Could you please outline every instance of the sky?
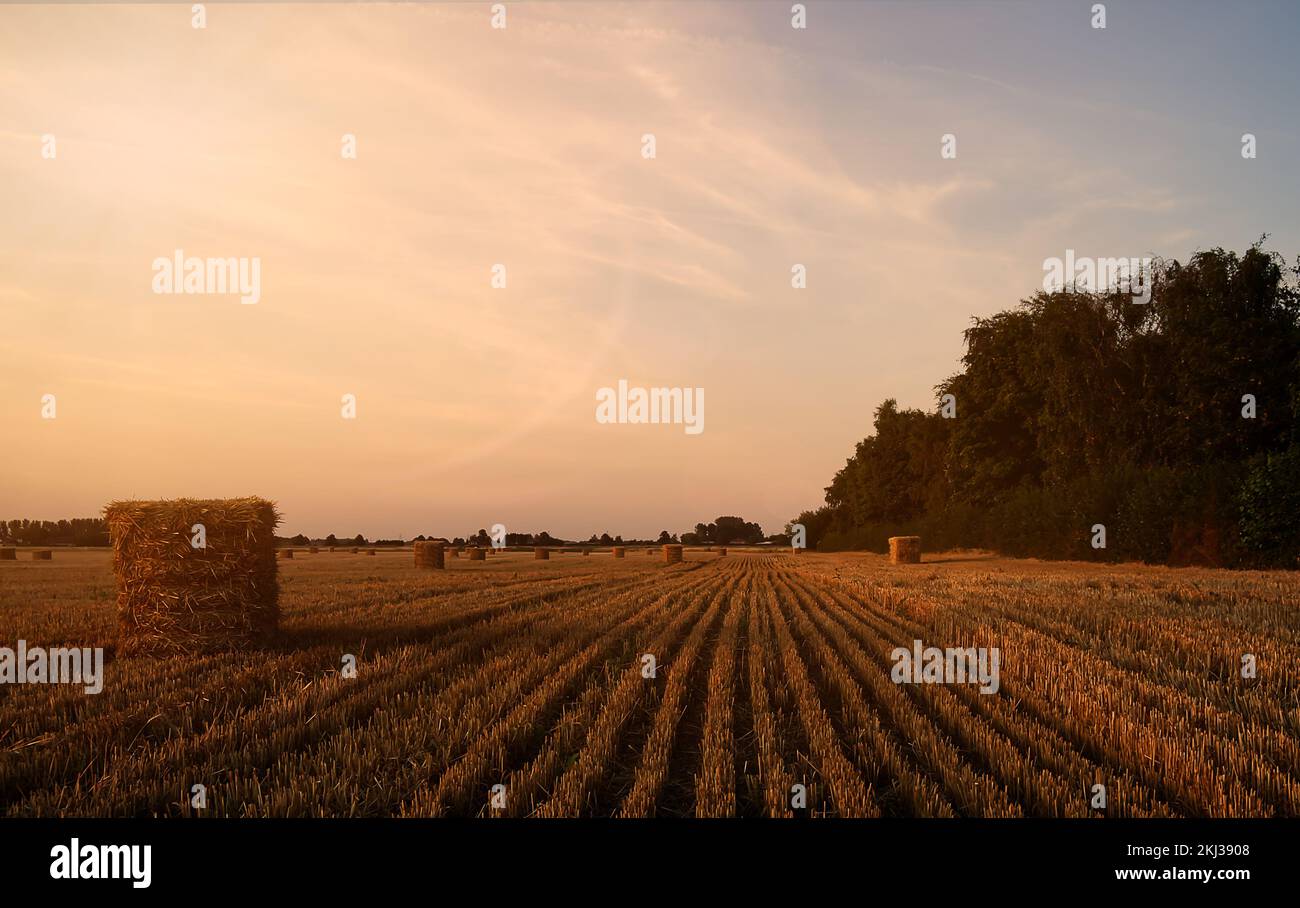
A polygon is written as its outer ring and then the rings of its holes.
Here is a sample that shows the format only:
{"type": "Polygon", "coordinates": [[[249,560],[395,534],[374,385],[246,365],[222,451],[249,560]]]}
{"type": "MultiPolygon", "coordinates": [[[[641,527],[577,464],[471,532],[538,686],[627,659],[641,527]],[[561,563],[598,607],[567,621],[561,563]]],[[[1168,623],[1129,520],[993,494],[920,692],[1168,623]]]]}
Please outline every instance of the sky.
{"type": "Polygon", "coordinates": [[[1297,180],[1300,8],[1283,3],[1106,3],[1106,29],[1092,28],[1092,3],[807,2],[807,28],[791,28],[791,2],[507,2],[505,28],[492,28],[491,3],[208,5],[202,30],[185,5],[0,5],[0,518],[92,516],[113,499],[264,495],[280,504],[286,534],[459,535],[492,525],[577,539],[606,531],[631,538],[685,530],[724,513],[760,522],[769,534],[820,500],[884,398],[931,410],[937,383],[959,369],[964,328],[1038,290],[1047,256],[1186,256],[1216,246],[1242,250],[1261,237],[1292,261],[1300,250],[1297,180]],[[618,384],[704,390],[704,427],[598,422],[597,391],[618,384]],[[261,296],[155,293],[155,261],[184,256],[259,259],[261,296]],[[1257,158],[1242,158],[1242,134],[1256,135],[1257,158]],[[805,266],[806,288],[791,287],[794,265],[805,266]],[[941,155],[943,135],[955,136],[955,158],[941,155]]]}

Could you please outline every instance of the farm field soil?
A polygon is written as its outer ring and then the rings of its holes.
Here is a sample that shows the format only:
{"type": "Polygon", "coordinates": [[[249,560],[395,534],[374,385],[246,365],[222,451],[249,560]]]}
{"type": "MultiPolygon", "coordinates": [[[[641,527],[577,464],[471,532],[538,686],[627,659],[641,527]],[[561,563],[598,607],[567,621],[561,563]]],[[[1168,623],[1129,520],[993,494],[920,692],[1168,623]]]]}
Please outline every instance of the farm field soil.
{"type": "Polygon", "coordinates": [[[446,571],[418,571],[409,552],[307,554],[280,563],[282,622],[276,645],[254,652],[171,659],[115,658],[115,589],[107,550],[56,550],[52,562],[0,562],[0,645],[106,647],[104,691],[87,696],[80,685],[0,684],[0,815],[55,816],[936,816],[1298,816],[1300,804],[1300,575],[1018,561],[973,554],[927,555],[921,565],[892,566],[878,556],[692,551],[672,566],[634,549],[627,556],[511,553],[478,562],[448,558],[446,571]],[[999,691],[987,696],[974,684],[897,684],[891,678],[892,650],[923,646],[998,648],[999,691]],[[195,785],[206,788],[206,808],[190,806],[195,785]],[[1241,677],[1246,655],[1254,657],[1255,678],[1241,677]],[[1105,787],[1106,807],[1092,807],[1097,784],[1105,787]],[[344,677],[345,656],[355,656],[356,678],[344,677]]]}

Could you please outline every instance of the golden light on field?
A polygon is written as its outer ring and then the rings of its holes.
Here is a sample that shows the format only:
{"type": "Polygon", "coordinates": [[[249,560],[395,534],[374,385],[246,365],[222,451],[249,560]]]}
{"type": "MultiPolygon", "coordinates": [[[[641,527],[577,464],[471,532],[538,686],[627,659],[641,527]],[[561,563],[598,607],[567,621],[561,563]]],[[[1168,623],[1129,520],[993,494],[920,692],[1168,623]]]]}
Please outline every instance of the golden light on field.
{"type": "MultiPolygon", "coordinates": [[[[321,554],[278,563],[283,585],[281,636],[267,648],[199,657],[110,659],[102,692],[90,697],[68,684],[14,684],[3,699],[0,780],[10,815],[194,814],[177,796],[195,778],[216,778],[204,815],[737,816],[1294,816],[1300,813],[1299,754],[1289,709],[1300,681],[1300,642],[1289,616],[1300,594],[1298,575],[1016,561],[975,554],[931,554],[922,564],[890,565],[883,556],[764,553],[732,547],[726,557],[689,547],[682,563],[614,558],[609,551],[537,562],[526,549],[428,571],[403,552],[321,554]],[[895,683],[891,652],[923,645],[999,649],[1003,658],[996,696],[973,683],[895,683]],[[1110,795],[1105,810],[1092,807],[1091,787],[1101,779],[1110,795]],[[364,654],[354,675],[341,674],[340,653],[364,654]],[[1246,651],[1257,659],[1258,677],[1240,677],[1246,651]],[[485,794],[504,785],[499,805],[485,794]],[[78,775],[92,764],[94,785],[78,775]]],[[[56,562],[0,564],[0,638],[114,647],[117,622],[108,552],[63,550],[56,562]]]]}

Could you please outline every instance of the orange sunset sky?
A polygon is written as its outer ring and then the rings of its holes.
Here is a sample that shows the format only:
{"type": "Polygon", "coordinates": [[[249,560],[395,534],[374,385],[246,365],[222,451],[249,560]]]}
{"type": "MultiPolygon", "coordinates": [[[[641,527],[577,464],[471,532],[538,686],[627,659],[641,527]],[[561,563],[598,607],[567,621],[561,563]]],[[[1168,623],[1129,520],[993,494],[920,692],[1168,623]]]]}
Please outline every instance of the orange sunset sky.
{"type": "MultiPolygon", "coordinates": [[[[1200,77],[1166,70],[1166,59],[1215,26],[1117,20],[1102,34],[1088,28],[1085,4],[811,4],[807,30],[790,29],[790,3],[509,3],[507,29],[491,29],[489,4],[208,6],[206,29],[193,29],[187,5],[0,6],[0,462],[0,517],[89,517],[114,498],[265,496],[281,504],[286,534],[458,535],[500,522],[513,531],[640,536],[737,513],[773,532],[820,497],[884,398],[932,408],[934,385],[957,369],[968,320],[1010,306],[1039,287],[1047,255],[1179,255],[1220,243],[1240,250],[1268,230],[1277,249],[1296,249],[1295,206],[1264,188],[1297,149],[1294,123],[1277,128],[1241,72],[1210,62],[1200,77]],[[694,436],[673,425],[598,425],[596,390],[619,382],[706,389],[706,431],[694,436]],[[151,262],[178,249],[195,256],[261,258],[261,300],[153,294],[151,262]],[[1251,176],[1241,175],[1238,136],[1249,129],[1269,138],[1251,176]],[[942,134],[957,135],[957,159],[940,159],[942,134]],[[341,395],[356,394],[357,419],[340,418],[341,395]],[[807,290],[790,288],[793,264],[807,266],[807,290]],[[489,285],[494,263],[507,265],[507,288],[489,285]],[[340,156],[342,135],[356,135],[357,159],[340,156]],[[57,419],[42,419],[44,394],[56,395],[57,419]],[[656,158],[641,156],[645,133],[656,135],[656,158]],[[57,157],[41,156],[45,135],[55,137],[57,157]]],[[[1264,20],[1248,36],[1268,41],[1264,20]]]]}

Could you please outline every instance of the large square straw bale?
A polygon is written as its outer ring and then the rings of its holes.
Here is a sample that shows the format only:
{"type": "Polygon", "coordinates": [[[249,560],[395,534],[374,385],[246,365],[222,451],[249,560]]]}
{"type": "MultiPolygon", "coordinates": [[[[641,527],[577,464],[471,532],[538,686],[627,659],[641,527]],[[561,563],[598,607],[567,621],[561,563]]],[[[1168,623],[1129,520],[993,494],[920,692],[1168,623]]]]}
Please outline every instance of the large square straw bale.
{"type": "Polygon", "coordinates": [[[106,506],[105,514],[113,547],[113,562],[117,583],[121,653],[167,655],[237,649],[263,642],[275,633],[279,616],[277,570],[274,531],[280,519],[272,502],[257,498],[219,500],[118,501],[106,506]],[[198,523],[204,527],[205,545],[196,549],[192,544],[198,523]]]}

